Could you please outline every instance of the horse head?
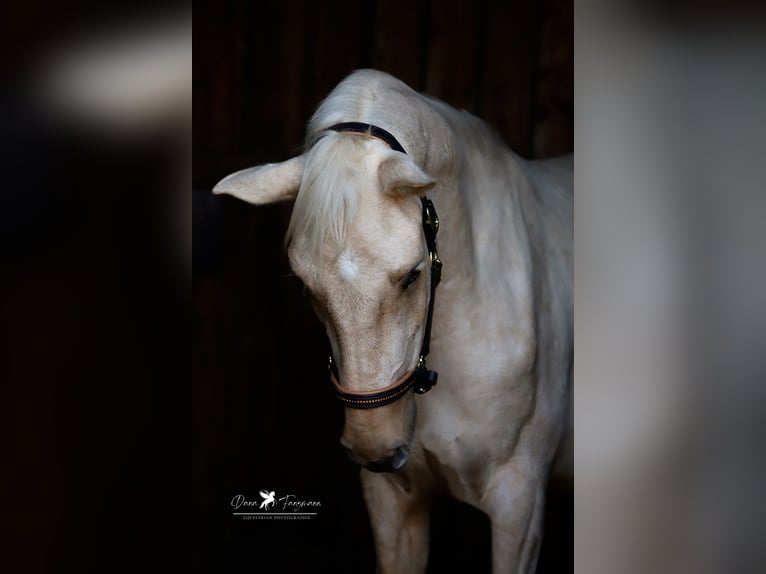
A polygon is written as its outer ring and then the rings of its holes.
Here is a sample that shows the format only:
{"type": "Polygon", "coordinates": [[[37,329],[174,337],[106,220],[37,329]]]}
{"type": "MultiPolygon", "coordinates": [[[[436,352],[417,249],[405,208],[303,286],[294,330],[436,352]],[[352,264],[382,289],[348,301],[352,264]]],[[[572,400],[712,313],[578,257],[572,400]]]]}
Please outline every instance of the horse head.
{"type": "MultiPolygon", "coordinates": [[[[409,156],[370,134],[324,132],[304,154],[284,162],[242,170],[225,178],[215,186],[214,193],[227,193],[256,205],[285,200],[296,200],[285,240],[291,268],[304,283],[314,309],[330,340],[336,371],[335,381],[344,391],[368,395],[403,380],[418,366],[427,322],[431,274],[429,250],[423,231],[420,197],[436,184],[409,156]]],[[[375,408],[346,408],[342,443],[352,460],[374,471],[395,471],[407,464],[414,439],[416,408],[413,391],[409,388],[394,401],[375,408]]]]}

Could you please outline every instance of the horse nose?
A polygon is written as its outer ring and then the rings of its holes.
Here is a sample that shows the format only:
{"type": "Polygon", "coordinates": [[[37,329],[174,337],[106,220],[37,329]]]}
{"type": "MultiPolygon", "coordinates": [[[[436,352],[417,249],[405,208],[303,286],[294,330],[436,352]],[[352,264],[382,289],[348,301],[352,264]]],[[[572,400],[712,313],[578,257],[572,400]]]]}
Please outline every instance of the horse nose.
{"type": "Polygon", "coordinates": [[[388,456],[382,459],[364,464],[364,467],[373,472],[393,472],[399,470],[406,465],[410,456],[409,450],[404,444],[391,450],[392,453],[388,456]]]}
{"type": "Polygon", "coordinates": [[[410,455],[409,448],[408,450],[406,446],[402,445],[397,447],[392,458],[392,466],[394,470],[398,470],[406,465],[409,459],[410,455]]]}

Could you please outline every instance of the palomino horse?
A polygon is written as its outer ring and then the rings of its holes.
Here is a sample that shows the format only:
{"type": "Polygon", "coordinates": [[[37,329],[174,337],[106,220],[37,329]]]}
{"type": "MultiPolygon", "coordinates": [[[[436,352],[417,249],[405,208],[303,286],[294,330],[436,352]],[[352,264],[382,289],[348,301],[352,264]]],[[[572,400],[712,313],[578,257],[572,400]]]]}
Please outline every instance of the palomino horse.
{"type": "Polygon", "coordinates": [[[231,174],[216,185],[214,193],[228,193],[256,205],[295,199],[286,240],[291,267],[304,283],[333,348],[331,381],[346,410],[341,443],[360,466],[364,495],[371,519],[380,573],[424,572],[428,553],[429,499],[441,490],[484,511],[491,519],[493,572],[534,572],[541,540],[546,486],[551,475],[571,476],[573,333],[573,172],[572,157],[535,162],[518,158],[481,120],[416,92],[397,79],[378,71],[364,70],[351,74],[323,101],[308,124],[305,153],[284,162],[251,168],[231,174]]]}

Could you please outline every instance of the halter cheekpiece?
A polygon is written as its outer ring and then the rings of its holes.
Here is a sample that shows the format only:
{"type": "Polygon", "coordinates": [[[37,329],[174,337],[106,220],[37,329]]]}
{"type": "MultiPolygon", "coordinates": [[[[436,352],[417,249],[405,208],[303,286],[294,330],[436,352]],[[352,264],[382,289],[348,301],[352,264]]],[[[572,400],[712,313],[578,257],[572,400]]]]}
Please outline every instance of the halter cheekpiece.
{"type": "MultiPolygon", "coordinates": [[[[412,388],[419,394],[427,393],[437,382],[438,374],[426,368],[426,358],[429,354],[432,320],[436,288],[441,278],[442,264],[436,249],[436,236],[439,226],[439,220],[432,202],[427,197],[421,197],[422,209],[422,223],[431,265],[431,274],[430,293],[424,337],[417,366],[387,388],[370,391],[349,391],[341,387],[336,367],[331,354],[329,361],[329,371],[336,395],[347,408],[365,409],[376,408],[392,403],[401,398],[412,388]]],[[[392,150],[406,154],[405,150],[394,136],[386,130],[370,124],[357,122],[346,122],[331,126],[328,130],[370,135],[386,143],[392,150]]]]}

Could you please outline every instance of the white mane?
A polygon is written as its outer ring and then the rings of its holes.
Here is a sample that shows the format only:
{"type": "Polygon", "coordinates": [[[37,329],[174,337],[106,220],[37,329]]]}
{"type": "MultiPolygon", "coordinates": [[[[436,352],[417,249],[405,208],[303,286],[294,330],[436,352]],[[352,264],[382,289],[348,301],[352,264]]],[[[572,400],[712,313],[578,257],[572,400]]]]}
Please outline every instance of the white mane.
{"type": "Polygon", "coordinates": [[[372,107],[380,91],[394,87],[408,89],[402,82],[386,74],[373,70],[358,70],[342,81],[320,104],[310,119],[307,127],[306,146],[306,159],[301,187],[295,202],[285,241],[288,246],[300,230],[307,240],[305,247],[315,258],[324,250],[332,250],[343,245],[346,232],[355,215],[359,190],[370,182],[354,181],[354,167],[358,170],[368,152],[364,148],[365,137],[326,131],[330,126],[354,119],[375,123],[375,118],[369,115],[374,111],[372,107]]]}
{"type": "Polygon", "coordinates": [[[302,182],[293,209],[285,240],[287,245],[295,238],[298,232],[307,239],[304,248],[316,257],[327,248],[332,250],[344,244],[346,231],[356,214],[357,196],[360,182],[356,181],[354,170],[363,165],[365,153],[363,139],[353,135],[331,132],[320,138],[307,153],[302,182]]]}

